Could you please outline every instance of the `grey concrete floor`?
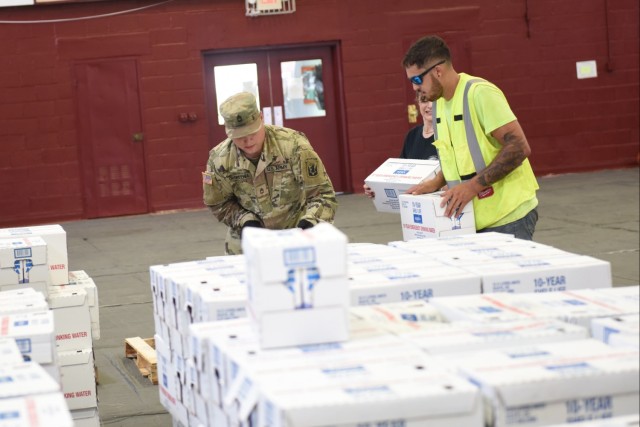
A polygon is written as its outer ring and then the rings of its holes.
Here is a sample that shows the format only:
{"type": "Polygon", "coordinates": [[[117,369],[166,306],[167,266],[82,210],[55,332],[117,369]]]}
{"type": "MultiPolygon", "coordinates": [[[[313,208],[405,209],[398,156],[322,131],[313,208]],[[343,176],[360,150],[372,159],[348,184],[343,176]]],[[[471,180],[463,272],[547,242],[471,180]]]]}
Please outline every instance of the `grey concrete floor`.
{"type": "MultiPolygon", "coordinates": [[[[101,338],[93,343],[99,375],[98,396],[102,426],[172,426],[171,418],[159,403],[157,387],[140,375],[133,362],[124,357],[124,339],[128,337],[152,337],[154,333],[148,266],[200,259],[210,256],[223,255],[223,242],[226,229],[204,209],[199,210],[66,222],[61,224],[67,232],[70,270],[84,270],[94,279],[99,291],[101,338]]],[[[618,286],[639,284],[639,168],[539,177],[539,220],[534,240],[575,253],[589,255],[612,262],[613,283],[618,286]]],[[[339,206],[335,225],[348,236],[350,242],[386,243],[402,239],[399,215],[376,212],[371,201],[361,194],[339,195],[339,206]]]]}

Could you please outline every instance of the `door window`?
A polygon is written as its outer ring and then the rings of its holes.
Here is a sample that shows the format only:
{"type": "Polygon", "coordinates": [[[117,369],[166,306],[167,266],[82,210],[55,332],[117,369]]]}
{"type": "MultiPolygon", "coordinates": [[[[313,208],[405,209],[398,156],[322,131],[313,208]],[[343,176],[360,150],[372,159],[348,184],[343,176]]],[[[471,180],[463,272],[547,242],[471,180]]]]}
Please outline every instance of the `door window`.
{"type": "Polygon", "coordinates": [[[258,79],[257,64],[253,63],[246,63],[233,65],[217,66],[214,67],[215,90],[216,94],[217,106],[218,124],[223,125],[224,121],[219,111],[220,104],[233,95],[240,92],[251,92],[256,98],[258,110],[260,107],[260,103],[258,87],[258,79]]]}
{"type": "Polygon", "coordinates": [[[288,61],[280,63],[281,67],[281,74],[284,104],[284,113],[286,119],[293,119],[311,117],[322,117],[326,116],[324,96],[324,88],[322,72],[322,59],[309,59],[311,60],[288,61]]]}

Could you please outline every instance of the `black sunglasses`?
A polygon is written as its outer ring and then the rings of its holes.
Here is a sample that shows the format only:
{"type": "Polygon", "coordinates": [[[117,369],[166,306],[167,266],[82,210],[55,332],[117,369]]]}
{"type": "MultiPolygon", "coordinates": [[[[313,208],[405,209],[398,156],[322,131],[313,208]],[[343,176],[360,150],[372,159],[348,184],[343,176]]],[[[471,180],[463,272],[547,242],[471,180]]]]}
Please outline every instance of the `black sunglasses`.
{"type": "Polygon", "coordinates": [[[446,60],[441,60],[441,61],[437,63],[430,67],[420,74],[415,76],[410,77],[409,80],[412,84],[417,85],[421,85],[423,82],[423,77],[431,71],[437,66],[442,64],[446,62],[446,60]]]}

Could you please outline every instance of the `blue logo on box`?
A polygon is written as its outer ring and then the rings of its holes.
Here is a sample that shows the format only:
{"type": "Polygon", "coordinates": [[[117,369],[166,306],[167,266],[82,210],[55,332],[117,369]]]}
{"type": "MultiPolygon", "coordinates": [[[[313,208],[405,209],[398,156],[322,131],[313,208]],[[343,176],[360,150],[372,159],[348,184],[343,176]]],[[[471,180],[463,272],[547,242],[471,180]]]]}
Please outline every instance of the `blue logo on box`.
{"type": "Polygon", "coordinates": [[[385,193],[388,198],[396,198],[398,197],[396,191],[393,189],[384,189],[385,193]]]}
{"type": "Polygon", "coordinates": [[[11,411],[7,412],[0,412],[0,420],[2,420],[15,419],[20,418],[20,413],[17,411],[11,411]]]}
{"type": "Polygon", "coordinates": [[[408,174],[409,172],[409,170],[405,169],[399,169],[395,171],[394,170],[393,174],[404,175],[408,174]]]}
{"type": "Polygon", "coordinates": [[[414,214],[413,217],[413,222],[418,224],[422,224],[423,223],[422,219],[422,215],[418,214],[414,214]]]}

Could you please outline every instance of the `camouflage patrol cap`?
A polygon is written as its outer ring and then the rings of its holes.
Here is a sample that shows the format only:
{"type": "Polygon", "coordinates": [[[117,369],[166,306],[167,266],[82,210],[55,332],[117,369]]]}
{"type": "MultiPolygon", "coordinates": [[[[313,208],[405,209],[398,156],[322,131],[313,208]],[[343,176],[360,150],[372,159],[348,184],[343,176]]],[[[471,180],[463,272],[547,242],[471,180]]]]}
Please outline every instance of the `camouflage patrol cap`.
{"type": "Polygon", "coordinates": [[[259,109],[258,111],[256,100],[254,95],[248,92],[242,92],[233,95],[224,101],[220,106],[220,111],[225,123],[225,130],[228,137],[232,139],[244,137],[258,131],[262,123],[259,109]]]}

